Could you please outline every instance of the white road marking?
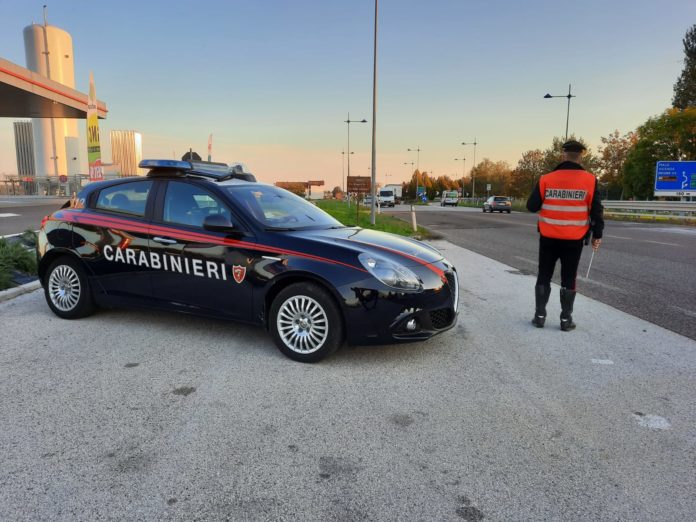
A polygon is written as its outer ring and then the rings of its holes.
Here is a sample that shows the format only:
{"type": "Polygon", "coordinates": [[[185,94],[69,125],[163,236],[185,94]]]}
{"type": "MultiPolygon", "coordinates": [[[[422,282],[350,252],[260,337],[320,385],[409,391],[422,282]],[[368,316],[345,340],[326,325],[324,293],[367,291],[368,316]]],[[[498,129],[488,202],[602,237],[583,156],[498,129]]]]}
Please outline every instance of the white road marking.
{"type": "Polygon", "coordinates": [[[591,359],[591,361],[593,364],[604,365],[613,365],[614,363],[612,360],[608,359],[594,359],[595,358],[591,359]]]}
{"type": "Polygon", "coordinates": [[[637,412],[633,414],[633,415],[640,425],[647,428],[665,430],[671,429],[671,425],[668,420],[662,417],[656,415],[648,414],[644,414],[637,412]]]}
{"type": "Polygon", "coordinates": [[[588,283],[606,288],[615,292],[627,295],[628,292],[620,288],[604,283],[591,279],[586,278],[582,276],[578,276],[577,279],[583,282],[588,283]]]}
{"type": "Polygon", "coordinates": [[[672,243],[656,241],[652,240],[632,238],[620,236],[610,235],[604,235],[605,238],[622,239],[637,242],[651,243],[656,244],[667,246],[672,246],[679,247],[684,245],[672,243]]]}
{"type": "Polygon", "coordinates": [[[673,246],[677,247],[680,246],[684,246],[677,244],[664,242],[649,240],[641,240],[644,242],[662,245],[669,246],[673,246]]]}
{"type": "Polygon", "coordinates": [[[514,256],[514,258],[526,262],[535,266],[537,265],[537,262],[527,258],[519,256],[514,256]]]}
{"type": "Polygon", "coordinates": [[[20,215],[21,214],[9,213],[0,213],[0,218],[15,217],[19,217],[20,215]]]}
{"type": "Polygon", "coordinates": [[[675,305],[671,305],[671,307],[688,316],[696,318],[696,312],[680,307],[675,305]]]}

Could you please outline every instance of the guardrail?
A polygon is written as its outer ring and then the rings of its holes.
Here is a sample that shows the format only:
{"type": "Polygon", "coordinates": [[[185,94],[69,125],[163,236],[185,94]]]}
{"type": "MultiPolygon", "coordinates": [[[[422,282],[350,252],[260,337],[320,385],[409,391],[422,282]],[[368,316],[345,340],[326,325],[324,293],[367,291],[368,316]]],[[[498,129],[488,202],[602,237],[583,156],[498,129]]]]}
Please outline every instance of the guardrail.
{"type": "Polygon", "coordinates": [[[675,218],[683,220],[696,220],[696,202],[664,201],[637,201],[615,200],[606,200],[602,202],[606,215],[615,215],[656,218],[661,217],[675,218]]]}

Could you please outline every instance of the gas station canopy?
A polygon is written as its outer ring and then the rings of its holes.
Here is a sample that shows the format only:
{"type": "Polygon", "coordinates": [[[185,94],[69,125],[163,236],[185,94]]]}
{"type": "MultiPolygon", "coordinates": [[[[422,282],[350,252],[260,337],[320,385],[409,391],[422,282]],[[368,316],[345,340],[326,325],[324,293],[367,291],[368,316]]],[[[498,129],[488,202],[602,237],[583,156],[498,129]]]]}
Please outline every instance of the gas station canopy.
{"type": "MultiPolygon", "coordinates": [[[[6,60],[0,58],[0,117],[21,118],[70,118],[87,119],[87,94],[82,93],[6,60]]],[[[98,100],[97,105],[98,115],[100,119],[106,118],[107,108],[104,102],[98,100]]]]}

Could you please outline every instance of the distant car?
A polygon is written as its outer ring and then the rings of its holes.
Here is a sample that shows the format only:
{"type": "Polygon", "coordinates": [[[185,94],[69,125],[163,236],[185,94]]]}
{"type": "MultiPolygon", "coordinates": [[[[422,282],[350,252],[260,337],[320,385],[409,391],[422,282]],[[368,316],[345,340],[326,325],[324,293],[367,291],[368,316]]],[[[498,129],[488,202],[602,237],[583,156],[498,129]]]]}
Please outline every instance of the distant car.
{"type": "Polygon", "coordinates": [[[371,206],[372,202],[372,196],[370,195],[366,195],[363,200],[363,204],[367,206],[371,206]]]}
{"type": "Polygon", "coordinates": [[[380,190],[378,197],[378,201],[380,206],[385,207],[395,207],[395,196],[393,190],[380,190]]]}
{"type": "Polygon", "coordinates": [[[453,206],[457,206],[459,200],[457,191],[443,191],[441,199],[441,206],[446,206],[450,205],[453,206]]]}
{"type": "Polygon", "coordinates": [[[511,213],[511,202],[509,197],[495,196],[491,196],[484,202],[483,207],[483,212],[491,212],[491,213],[495,211],[511,213]]]}

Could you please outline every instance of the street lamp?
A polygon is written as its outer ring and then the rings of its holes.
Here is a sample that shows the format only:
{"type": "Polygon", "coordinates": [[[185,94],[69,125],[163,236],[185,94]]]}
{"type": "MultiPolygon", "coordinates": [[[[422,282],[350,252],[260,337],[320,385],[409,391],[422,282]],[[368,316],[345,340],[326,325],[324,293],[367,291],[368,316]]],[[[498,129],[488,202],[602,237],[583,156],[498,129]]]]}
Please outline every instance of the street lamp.
{"type": "Polygon", "coordinates": [[[416,169],[419,170],[419,154],[421,150],[418,145],[418,147],[415,149],[407,148],[407,151],[412,152],[417,152],[417,156],[416,169]]]}
{"type": "Polygon", "coordinates": [[[473,142],[462,142],[463,147],[464,146],[469,145],[473,145],[474,149],[473,154],[473,165],[471,169],[472,181],[472,198],[475,198],[475,177],[474,170],[476,166],[475,157],[476,159],[476,150],[477,142],[476,137],[475,137],[473,142]]]}
{"type": "Polygon", "coordinates": [[[565,139],[567,142],[568,136],[569,112],[571,98],[576,96],[571,94],[571,84],[569,84],[569,89],[567,95],[552,95],[547,93],[543,98],[547,99],[559,97],[560,98],[567,98],[567,115],[566,124],[565,139]]]}
{"type": "Polygon", "coordinates": [[[464,157],[460,158],[454,158],[455,161],[462,161],[463,168],[462,171],[462,198],[464,194],[464,186],[465,168],[465,164],[466,158],[464,157]]]}
{"type": "Polygon", "coordinates": [[[350,149],[350,123],[367,123],[367,119],[357,120],[351,120],[348,112],[348,118],[343,122],[347,123],[347,129],[348,157],[347,161],[348,167],[347,172],[347,176],[350,177],[350,154],[354,154],[350,149]]]}

